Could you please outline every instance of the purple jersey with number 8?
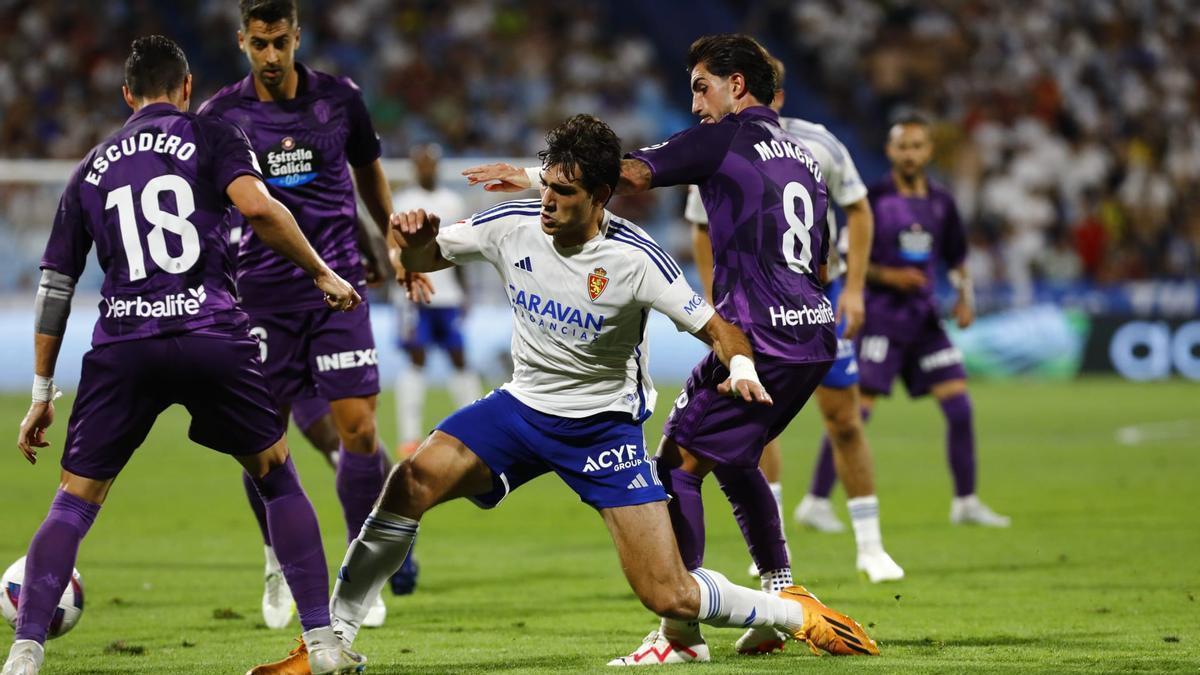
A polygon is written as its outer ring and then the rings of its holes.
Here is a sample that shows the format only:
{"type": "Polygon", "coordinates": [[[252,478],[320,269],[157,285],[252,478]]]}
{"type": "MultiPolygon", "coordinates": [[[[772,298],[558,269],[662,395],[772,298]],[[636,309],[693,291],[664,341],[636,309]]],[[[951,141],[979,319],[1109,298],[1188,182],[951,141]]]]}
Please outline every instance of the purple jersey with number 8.
{"type": "Polygon", "coordinates": [[[652,187],[696,183],[708,215],[714,262],[713,299],[719,314],[749,335],[755,353],[791,363],[833,361],[836,353],[835,316],[816,272],[826,262],[828,248],[825,220],[829,200],[819,166],[802,142],[781,128],[777,113],[764,106],[755,106],[711,124],[699,124],[672,136],[666,142],[630,153],[629,157],[645,162],[652,172],[652,187]]]}

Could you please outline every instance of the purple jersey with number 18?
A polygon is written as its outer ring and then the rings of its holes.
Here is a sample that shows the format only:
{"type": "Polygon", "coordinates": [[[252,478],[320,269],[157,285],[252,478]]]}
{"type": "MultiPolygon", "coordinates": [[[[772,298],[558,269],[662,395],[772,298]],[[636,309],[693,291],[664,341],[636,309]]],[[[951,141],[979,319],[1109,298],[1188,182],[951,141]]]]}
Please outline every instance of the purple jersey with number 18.
{"type": "Polygon", "coordinates": [[[231,123],[182,112],[168,103],[157,103],[141,107],[118,132],[91,150],[72,174],[60,201],[41,267],[78,279],[94,242],[104,275],[99,317],[93,335],[93,345],[184,333],[222,337],[246,330],[247,316],[237,307],[226,210],[231,206],[225,188],[240,175],[262,177],[246,136],[231,123]]]}
{"type": "Polygon", "coordinates": [[[700,124],[676,134],[663,143],[633,152],[627,156],[647,163],[652,173],[652,187],[686,184],[698,185],[708,218],[714,258],[713,297],[717,312],[748,334],[755,352],[790,364],[832,361],[836,353],[835,316],[817,275],[818,267],[826,262],[828,248],[825,221],[829,198],[818,165],[802,142],[781,128],[777,113],[764,106],[755,106],[711,124],[700,124]]]}

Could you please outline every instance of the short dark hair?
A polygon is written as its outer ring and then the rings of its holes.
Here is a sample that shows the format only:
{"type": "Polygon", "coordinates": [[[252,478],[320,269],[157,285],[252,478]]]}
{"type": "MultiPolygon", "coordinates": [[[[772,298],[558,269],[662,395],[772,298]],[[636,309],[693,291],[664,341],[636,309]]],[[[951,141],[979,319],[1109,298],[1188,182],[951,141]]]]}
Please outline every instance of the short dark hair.
{"type": "Polygon", "coordinates": [[[901,125],[915,125],[929,128],[931,125],[931,120],[929,116],[921,111],[914,108],[904,107],[895,111],[890,117],[890,122],[889,129],[894,126],[901,125]]]}
{"type": "Polygon", "coordinates": [[[161,35],[153,35],[135,39],[132,43],[130,55],[125,62],[124,71],[125,84],[132,96],[138,98],[157,97],[176,91],[183,83],[189,72],[188,62],[181,48],[173,40],[161,35]]]}
{"type": "Polygon", "coordinates": [[[298,10],[295,0],[240,0],[239,5],[243,27],[247,27],[252,20],[258,20],[269,25],[285,19],[293,26],[298,25],[298,10]]]}
{"type": "Polygon", "coordinates": [[[621,141],[612,129],[597,117],[580,113],[568,119],[548,132],[546,136],[547,148],[537,154],[544,167],[559,166],[568,180],[578,180],[588,192],[593,194],[603,185],[607,185],[615,192],[620,177],[621,155],[621,141]]]}
{"type": "Polygon", "coordinates": [[[701,37],[692,43],[688,55],[688,72],[703,63],[708,71],[719,77],[726,78],[735,73],[741,73],[745,79],[749,92],[761,103],[767,105],[772,101],[776,90],[776,74],[766,50],[752,37],[742,34],[722,34],[701,37]]]}
{"type": "Polygon", "coordinates": [[[775,92],[782,91],[786,77],[786,68],[784,63],[778,58],[768,53],[768,57],[775,75],[776,80],[775,87],[775,92]]]}

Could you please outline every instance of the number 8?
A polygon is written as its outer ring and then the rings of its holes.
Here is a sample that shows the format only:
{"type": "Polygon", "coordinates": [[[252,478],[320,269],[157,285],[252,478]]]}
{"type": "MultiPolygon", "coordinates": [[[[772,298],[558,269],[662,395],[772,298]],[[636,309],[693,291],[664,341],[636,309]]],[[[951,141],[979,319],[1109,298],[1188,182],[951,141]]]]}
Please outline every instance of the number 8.
{"type": "Polygon", "coordinates": [[[789,227],[782,238],[782,251],[790,269],[798,273],[806,274],[811,272],[812,244],[810,233],[814,217],[814,209],[811,196],[802,183],[790,182],[785,186],[783,197],[785,219],[789,227]],[[803,216],[797,213],[795,201],[798,197],[803,207],[803,216]],[[795,254],[796,242],[799,238],[801,251],[798,259],[795,254]]]}

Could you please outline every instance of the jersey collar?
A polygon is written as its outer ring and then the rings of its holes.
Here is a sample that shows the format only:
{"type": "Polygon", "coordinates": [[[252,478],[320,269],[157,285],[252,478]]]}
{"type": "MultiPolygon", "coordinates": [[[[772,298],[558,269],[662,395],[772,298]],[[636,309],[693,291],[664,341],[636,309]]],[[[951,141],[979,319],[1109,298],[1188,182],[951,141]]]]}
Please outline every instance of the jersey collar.
{"type": "Polygon", "coordinates": [[[768,106],[762,105],[758,105],[747,108],[736,114],[739,119],[766,119],[778,124],[779,122],[779,114],[768,106]]]}
{"type": "Polygon", "coordinates": [[[150,116],[170,112],[178,112],[179,110],[172,104],[164,102],[159,102],[146,105],[142,107],[128,118],[125,124],[127,125],[135,121],[150,116]]]}

